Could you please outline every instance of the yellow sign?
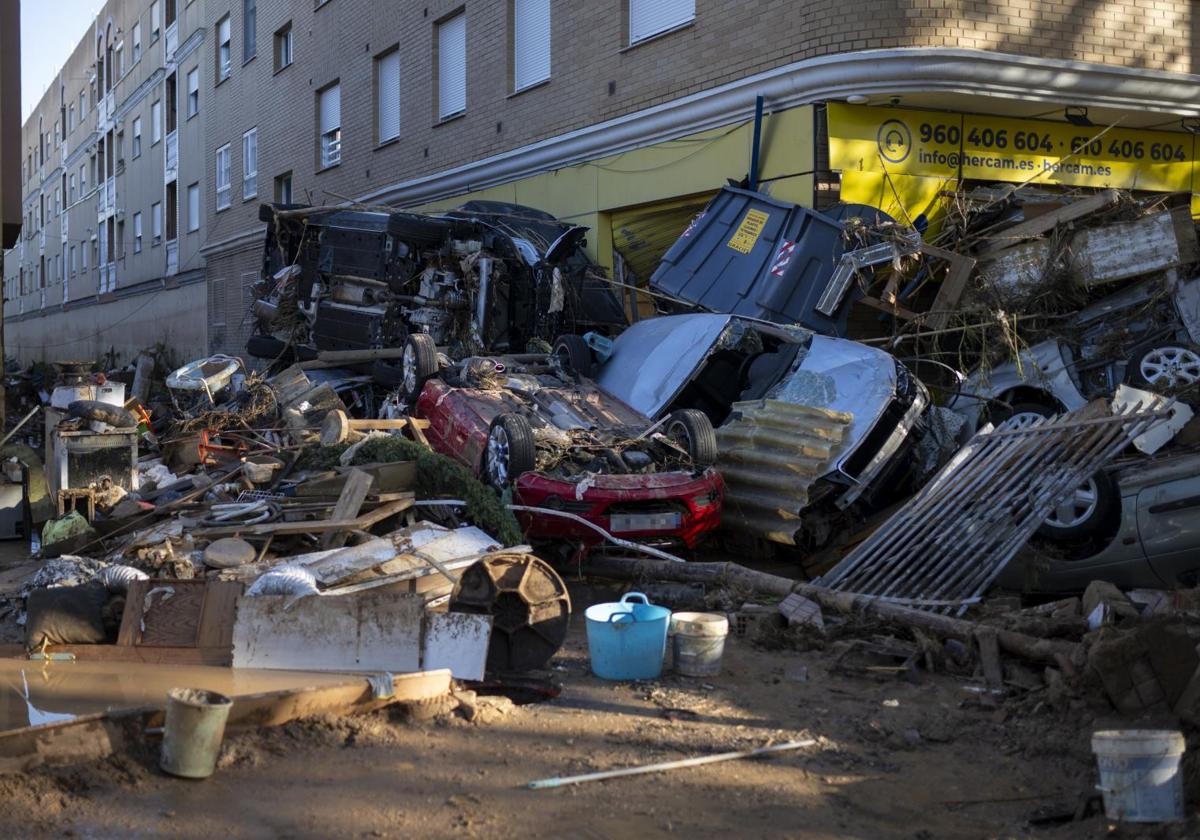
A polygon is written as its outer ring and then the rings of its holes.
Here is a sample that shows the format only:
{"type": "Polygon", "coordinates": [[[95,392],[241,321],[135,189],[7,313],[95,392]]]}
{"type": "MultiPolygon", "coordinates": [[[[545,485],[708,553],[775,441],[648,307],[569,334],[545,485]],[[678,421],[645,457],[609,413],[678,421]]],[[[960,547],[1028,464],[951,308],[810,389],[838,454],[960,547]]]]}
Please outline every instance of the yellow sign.
{"type": "Polygon", "coordinates": [[[831,103],[827,107],[830,167],[836,171],[881,172],[954,178],[958,176],[957,154],[961,151],[962,116],[947,113],[877,108],[831,103]]]}
{"type": "Polygon", "coordinates": [[[756,209],[747,210],[746,215],[727,244],[731,248],[744,254],[750,254],[770,216],[766,213],[756,209]]]}
{"type": "Polygon", "coordinates": [[[1158,192],[1190,192],[1195,158],[1191,134],[1076,125],[1060,122],[832,104],[827,106],[831,169],[846,171],[872,171],[937,177],[1095,187],[1111,187],[1158,192]]]}

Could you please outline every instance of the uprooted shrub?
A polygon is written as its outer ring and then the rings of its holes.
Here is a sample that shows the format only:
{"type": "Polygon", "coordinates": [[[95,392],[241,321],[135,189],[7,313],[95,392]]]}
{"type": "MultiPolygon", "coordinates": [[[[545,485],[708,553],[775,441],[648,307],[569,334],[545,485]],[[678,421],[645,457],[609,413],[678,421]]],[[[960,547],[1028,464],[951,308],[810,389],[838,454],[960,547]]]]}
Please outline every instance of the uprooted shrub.
{"type": "MultiPolygon", "coordinates": [[[[468,520],[507,546],[521,544],[524,538],[516,519],[493,490],[481,482],[466,468],[449,458],[412,441],[393,435],[374,437],[363,443],[354,454],[350,465],[415,461],[417,468],[417,498],[430,500],[447,498],[462,499],[465,503],[465,513],[468,520]]],[[[311,446],[302,451],[297,466],[304,469],[329,469],[340,464],[341,455],[349,448],[349,443],[330,446],[311,446]]]]}

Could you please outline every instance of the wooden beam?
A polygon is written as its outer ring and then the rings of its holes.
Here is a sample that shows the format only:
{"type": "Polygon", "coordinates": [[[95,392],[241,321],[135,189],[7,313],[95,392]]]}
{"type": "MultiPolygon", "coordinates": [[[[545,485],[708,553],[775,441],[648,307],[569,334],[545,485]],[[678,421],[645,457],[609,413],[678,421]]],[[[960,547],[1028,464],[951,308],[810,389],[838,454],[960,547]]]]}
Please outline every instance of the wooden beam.
{"type": "MultiPolygon", "coordinates": [[[[332,520],[343,520],[357,517],[361,511],[362,505],[374,482],[374,477],[360,469],[353,469],[348,473],[346,482],[331,515],[332,520]]],[[[347,534],[345,530],[326,531],[321,538],[322,547],[327,549],[340,547],[346,542],[347,534]]]]}
{"type": "Polygon", "coordinates": [[[191,533],[195,536],[211,540],[232,536],[251,537],[273,535],[319,534],[339,530],[366,530],[388,518],[411,508],[415,502],[412,494],[405,494],[404,498],[384,504],[354,519],[264,523],[254,525],[226,526],[197,529],[191,533]]]}

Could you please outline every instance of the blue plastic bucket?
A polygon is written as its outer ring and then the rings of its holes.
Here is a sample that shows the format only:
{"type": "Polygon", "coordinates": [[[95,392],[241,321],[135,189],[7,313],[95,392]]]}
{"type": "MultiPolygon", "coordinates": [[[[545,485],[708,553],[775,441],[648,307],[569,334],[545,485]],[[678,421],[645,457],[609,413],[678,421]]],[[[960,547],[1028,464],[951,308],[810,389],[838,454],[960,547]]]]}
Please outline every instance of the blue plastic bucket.
{"type": "Polygon", "coordinates": [[[668,608],[651,605],[644,593],[630,592],[623,596],[620,602],[593,605],[585,611],[588,645],[593,673],[600,678],[613,680],[634,680],[653,679],[661,676],[671,613],[668,608]]]}

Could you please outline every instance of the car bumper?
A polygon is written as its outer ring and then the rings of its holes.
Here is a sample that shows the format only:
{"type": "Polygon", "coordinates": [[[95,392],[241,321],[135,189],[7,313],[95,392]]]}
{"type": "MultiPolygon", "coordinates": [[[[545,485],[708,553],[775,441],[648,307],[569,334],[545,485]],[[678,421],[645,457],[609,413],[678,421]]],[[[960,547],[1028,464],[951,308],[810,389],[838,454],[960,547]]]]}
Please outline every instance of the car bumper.
{"type": "MultiPolygon", "coordinates": [[[[514,503],[573,514],[622,539],[640,542],[658,542],[694,548],[707,533],[717,528],[720,522],[725,487],[719,473],[709,469],[698,475],[682,472],[624,475],[597,475],[576,483],[535,472],[519,476],[514,491],[514,503]]],[[[529,537],[536,540],[572,540],[591,546],[604,540],[599,533],[572,519],[547,513],[519,512],[518,518],[529,537]]]]}
{"type": "Polygon", "coordinates": [[[923,385],[918,384],[916,393],[910,405],[876,453],[855,478],[851,487],[834,501],[839,510],[847,508],[862,496],[886,470],[890,460],[899,452],[930,403],[929,394],[923,385]]]}

